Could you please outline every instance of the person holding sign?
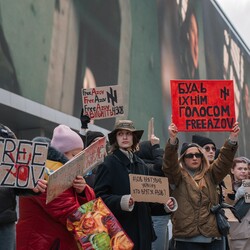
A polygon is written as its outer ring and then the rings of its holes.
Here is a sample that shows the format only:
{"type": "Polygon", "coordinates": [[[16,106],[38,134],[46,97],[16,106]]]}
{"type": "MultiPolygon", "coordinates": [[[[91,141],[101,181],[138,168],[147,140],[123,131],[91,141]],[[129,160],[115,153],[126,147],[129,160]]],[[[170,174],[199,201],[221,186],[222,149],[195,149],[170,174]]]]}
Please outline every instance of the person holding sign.
{"type": "MultiPolygon", "coordinates": [[[[16,205],[16,196],[27,195],[34,195],[40,192],[45,192],[47,185],[47,181],[39,179],[36,187],[31,190],[29,189],[12,188],[0,186],[0,249],[16,250],[16,222],[17,218],[16,205]]],[[[0,139],[10,138],[13,139],[17,139],[15,134],[6,126],[0,123],[0,139]]]]}
{"type": "Polygon", "coordinates": [[[230,221],[230,235],[229,239],[230,249],[233,250],[239,249],[244,250],[248,250],[250,245],[250,204],[246,204],[243,200],[245,199],[244,197],[247,192],[246,187],[242,184],[243,180],[248,179],[248,164],[249,160],[245,157],[236,157],[234,161],[231,171],[232,175],[232,179],[233,189],[235,193],[235,202],[236,202],[242,199],[242,203],[240,208],[239,208],[238,212],[242,217],[241,222],[235,221],[230,221]]]}
{"type": "MultiPolygon", "coordinates": [[[[151,218],[151,210],[150,203],[144,202],[135,202],[131,196],[130,191],[130,187],[129,174],[151,175],[151,171],[141,159],[134,154],[144,131],[142,130],[136,130],[131,120],[118,120],[114,129],[108,136],[111,148],[111,153],[105,157],[104,162],[98,166],[94,187],[97,197],[101,197],[105,203],[109,208],[120,223],[122,227],[134,243],[134,250],[151,250],[151,242],[155,240],[155,236],[151,218]]],[[[168,208],[173,209],[174,205],[173,201],[171,200],[166,201],[166,209],[168,208]]]]}
{"type": "Polygon", "coordinates": [[[237,121],[233,127],[228,140],[227,139],[220,151],[219,157],[210,165],[201,147],[195,143],[183,143],[181,150],[179,160],[178,157],[178,151],[179,141],[177,137],[178,133],[178,129],[174,123],[171,123],[168,129],[169,133],[169,139],[166,144],[163,162],[163,170],[166,177],[169,177],[169,183],[173,190],[172,196],[176,198],[178,205],[178,210],[172,215],[173,231],[173,236],[177,250],[193,250],[208,249],[219,250],[223,249],[223,241],[218,229],[215,215],[209,210],[214,206],[218,204],[219,200],[217,190],[217,186],[230,171],[238,146],[237,142],[240,129],[237,121]]]}
{"type": "MultiPolygon", "coordinates": [[[[47,193],[34,197],[25,197],[20,200],[20,218],[17,225],[17,249],[21,250],[32,249],[40,250],[41,249],[54,249],[77,250],[78,248],[76,242],[72,233],[68,231],[66,226],[67,218],[83,204],[96,198],[93,189],[88,186],[82,176],[77,176],[73,182],[71,187],[66,190],[46,205],[47,193]]],[[[82,150],[84,146],[82,140],[78,134],[65,125],[59,125],[54,130],[48,153],[46,165],[46,178],[55,171],[60,168],[82,150]]],[[[67,176],[60,177],[63,178],[67,181],[67,176]]]]}
{"type": "MultiPolygon", "coordinates": [[[[147,141],[143,141],[139,143],[139,150],[134,153],[143,160],[147,166],[153,170],[155,175],[159,176],[163,176],[162,167],[164,150],[160,146],[160,139],[153,134],[151,134],[150,138],[151,139],[147,141]]],[[[154,229],[156,234],[157,238],[152,244],[152,250],[168,250],[169,246],[169,239],[168,224],[170,216],[170,212],[168,214],[166,211],[162,211],[162,213],[158,215],[152,217],[154,229]]],[[[170,211],[172,212],[176,211],[178,206],[175,199],[171,198],[175,203],[175,207],[170,211]]]]}

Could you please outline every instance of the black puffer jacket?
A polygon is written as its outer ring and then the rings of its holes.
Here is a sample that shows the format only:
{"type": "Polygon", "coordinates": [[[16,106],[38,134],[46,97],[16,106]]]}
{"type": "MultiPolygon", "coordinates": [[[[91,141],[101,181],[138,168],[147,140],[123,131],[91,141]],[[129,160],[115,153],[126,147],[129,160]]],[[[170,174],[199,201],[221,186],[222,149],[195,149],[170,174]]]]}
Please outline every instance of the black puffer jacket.
{"type": "Polygon", "coordinates": [[[160,176],[164,176],[164,174],[162,170],[163,158],[164,151],[160,146],[159,144],[152,145],[150,141],[141,141],[139,145],[139,150],[135,152],[136,155],[143,160],[150,169],[151,174],[153,175],[160,176]]]}
{"type": "Polygon", "coordinates": [[[28,195],[35,194],[32,190],[22,189],[12,188],[0,187],[0,225],[4,224],[9,223],[15,222],[17,220],[16,205],[16,196],[23,195],[28,195]]]}

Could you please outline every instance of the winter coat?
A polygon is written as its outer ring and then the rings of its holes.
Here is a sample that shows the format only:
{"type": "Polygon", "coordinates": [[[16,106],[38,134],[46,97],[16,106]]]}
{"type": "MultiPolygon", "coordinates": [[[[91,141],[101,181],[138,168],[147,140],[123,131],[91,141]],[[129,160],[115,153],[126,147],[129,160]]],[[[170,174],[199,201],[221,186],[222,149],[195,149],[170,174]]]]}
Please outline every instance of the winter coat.
{"type": "Polygon", "coordinates": [[[173,232],[173,238],[188,238],[202,235],[206,237],[219,237],[221,236],[218,231],[215,215],[210,212],[211,207],[218,204],[218,199],[217,186],[230,171],[237,148],[237,145],[232,145],[227,140],[221,150],[219,157],[209,167],[203,178],[205,182],[205,186],[200,190],[197,184],[191,176],[180,164],[178,160],[178,155],[177,150],[179,144],[173,145],[168,141],[165,150],[163,168],[165,175],[170,178],[171,182],[176,186],[172,194],[176,199],[178,203],[178,208],[176,212],[172,214],[173,232]]]}
{"type": "MultiPolygon", "coordinates": [[[[69,250],[78,250],[73,234],[66,229],[66,222],[69,215],[79,208],[79,206],[95,198],[94,190],[87,186],[82,194],[77,194],[74,188],[69,188],[52,201],[46,205],[46,193],[41,194],[33,197],[24,197],[20,199],[20,217],[17,226],[17,250],[48,250],[52,249],[69,250]]],[[[62,166],[67,160],[61,153],[50,147],[48,154],[48,159],[46,163],[46,168],[49,172],[54,171],[62,166]]]]}
{"type": "Polygon", "coordinates": [[[101,197],[117,219],[120,223],[122,227],[134,243],[134,250],[151,250],[151,243],[155,238],[154,230],[153,230],[151,218],[151,207],[148,203],[140,202],[136,202],[132,211],[123,211],[120,204],[122,196],[130,194],[130,190],[129,173],[145,175],[151,175],[150,171],[142,160],[135,155],[133,155],[133,162],[132,164],[126,155],[118,149],[111,154],[107,156],[102,164],[98,168],[95,183],[95,192],[97,197],[101,197]]]}

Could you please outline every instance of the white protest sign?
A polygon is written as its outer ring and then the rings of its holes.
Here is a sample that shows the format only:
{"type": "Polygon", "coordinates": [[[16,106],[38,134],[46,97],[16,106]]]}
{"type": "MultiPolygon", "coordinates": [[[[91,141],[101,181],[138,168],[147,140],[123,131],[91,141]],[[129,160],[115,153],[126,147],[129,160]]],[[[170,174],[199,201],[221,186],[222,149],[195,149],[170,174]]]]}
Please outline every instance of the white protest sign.
{"type": "Polygon", "coordinates": [[[168,179],[167,177],[151,176],[145,175],[129,174],[130,184],[130,191],[132,198],[133,196],[134,201],[143,202],[154,202],[161,203],[165,204],[169,198],[169,188],[168,179]]]}
{"type": "Polygon", "coordinates": [[[250,203],[250,179],[244,179],[246,180],[242,180],[242,185],[244,186],[245,190],[245,201],[246,203],[250,203]]]}
{"type": "Polygon", "coordinates": [[[124,115],[124,108],[122,95],[121,90],[121,86],[119,85],[111,85],[113,86],[95,87],[97,88],[82,89],[83,112],[83,114],[89,116],[91,120],[92,119],[101,119],[115,117],[124,115]]]}
{"type": "Polygon", "coordinates": [[[48,148],[48,144],[46,143],[29,141],[25,140],[18,140],[6,138],[0,138],[0,186],[4,187],[23,188],[33,188],[36,186],[38,179],[42,178],[44,177],[45,167],[47,156],[48,148]]]}
{"type": "Polygon", "coordinates": [[[148,140],[150,141],[151,140],[151,136],[154,135],[154,118],[153,117],[149,120],[148,125],[148,140]]]}
{"type": "Polygon", "coordinates": [[[106,138],[102,137],[76,156],[54,172],[49,176],[48,181],[47,193],[46,204],[50,202],[63,192],[72,186],[73,181],[76,177],[78,175],[84,176],[88,172],[93,169],[96,165],[101,163],[106,155],[106,138]]]}

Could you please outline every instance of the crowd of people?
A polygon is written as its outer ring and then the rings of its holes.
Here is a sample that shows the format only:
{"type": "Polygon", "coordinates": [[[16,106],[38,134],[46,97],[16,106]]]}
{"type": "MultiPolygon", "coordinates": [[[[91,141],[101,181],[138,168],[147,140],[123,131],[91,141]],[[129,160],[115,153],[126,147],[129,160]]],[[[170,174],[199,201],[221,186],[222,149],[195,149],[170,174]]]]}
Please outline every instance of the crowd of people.
{"type": "MultiPolygon", "coordinates": [[[[218,185],[225,187],[222,180],[230,173],[232,180],[232,194],[226,193],[225,201],[229,200],[232,205],[243,199],[246,191],[241,182],[245,179],[249,179],[250,167],[250,160],[245,157],[236,157],[240,130],[238,122],[236,122],[223,146],[219,150],[211,139],[200,135],[193,135],[191,142],[184,142],[179,150],[178,128],[172,122],[168,128],[169,138],[164,149],[160,147],[160,139],[153,133],[148,141],[141,140],[144,131],[135,129],[133,121],[129,120],[118,120],[114,128],[108,135],[108,152],[103,162],[85,176],[77,175],[70,187],[52,201],[46,205],[46,192],[48,176],[61,167],[84,149],[100,138],[104,136],[101,132],[88,130],[89,119],[81,115],[82,129],[77,133],[67,126],[62,124],[55,127],[52,138],[36,136],[32,141],[49,143],[44,179],[39,179],[36,186],[32,189],[25,189],[0,187],[0,249],[7,250],[18,249],[70,250],[79,249],[75,237],[67,228],[67,218],[83,204],[100,197],[111,211],[134,244],[134,250],[167,250],[171,249],[182,250],[225,250],[248,249],[250,236],[250,213],[247,208],[240,222],[236,220],[232,221],[229,235],[225,236],[220,234],[215,215],[211,212],[211,208],[219,203],[218,185]],[[130,192],[129,173],[134,174],[168,177],[170,198],[164,204],[152,202],[136,202],[130,192]],[[19,196],[19,218],[16,209],[16,196],[19,196]],[[172,226],[169,233],[169,222],[172,226]]],[[[14,134],[7,126],[0,124],[0,138],[8,138],[17,139],[14,134]]]]}

